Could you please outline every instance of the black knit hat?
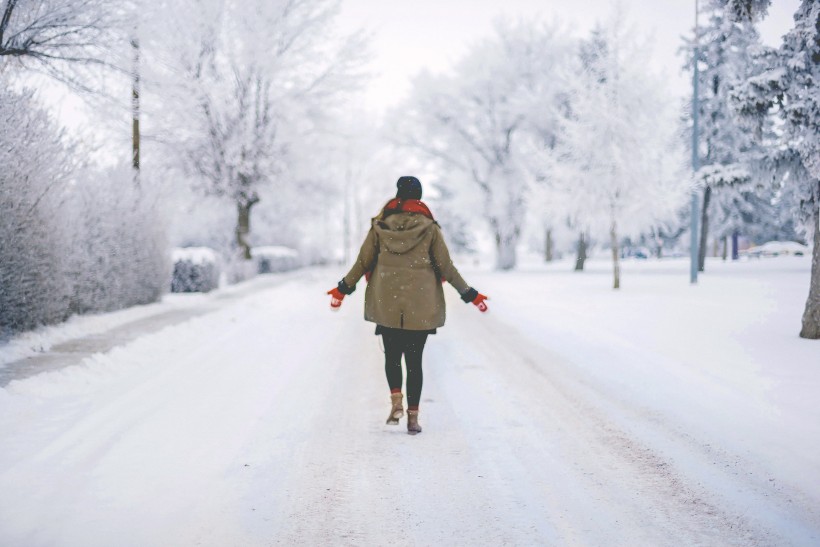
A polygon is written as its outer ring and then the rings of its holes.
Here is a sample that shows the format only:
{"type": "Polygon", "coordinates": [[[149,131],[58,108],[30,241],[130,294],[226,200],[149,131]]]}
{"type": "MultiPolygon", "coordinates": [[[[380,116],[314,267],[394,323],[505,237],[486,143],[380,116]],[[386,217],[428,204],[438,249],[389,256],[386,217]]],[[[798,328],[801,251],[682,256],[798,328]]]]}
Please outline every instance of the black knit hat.
{"type": "Polygon", "coordinates": [[[416,177],[408,176],[401,176],[397,182],[397,192],[396,197],[400,199],[421,199],[422,193],[422,189],[420,181],[416,177]]]}

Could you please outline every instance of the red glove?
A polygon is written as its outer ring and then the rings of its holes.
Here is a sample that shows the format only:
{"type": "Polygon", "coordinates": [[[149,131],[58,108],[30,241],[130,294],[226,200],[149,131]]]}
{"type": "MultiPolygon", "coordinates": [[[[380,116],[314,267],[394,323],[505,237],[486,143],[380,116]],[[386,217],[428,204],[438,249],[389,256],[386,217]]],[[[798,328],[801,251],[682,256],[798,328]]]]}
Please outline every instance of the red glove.
{"type": "Polygon", "coordinates": [[[326,293],[331,296],[331,302],[330,306],[332,311],[338,311],[340,307],[345,296],[344,294],[340,292],[338,288],[333,288],[326,293]]]}
{"type": "Polygon", "coordinates": [[[484,300],[488,300],[488,297],[484,295],[479,293],[472,302],[482,312],[486,312],[488,309],[487,305],[484,300]]]}

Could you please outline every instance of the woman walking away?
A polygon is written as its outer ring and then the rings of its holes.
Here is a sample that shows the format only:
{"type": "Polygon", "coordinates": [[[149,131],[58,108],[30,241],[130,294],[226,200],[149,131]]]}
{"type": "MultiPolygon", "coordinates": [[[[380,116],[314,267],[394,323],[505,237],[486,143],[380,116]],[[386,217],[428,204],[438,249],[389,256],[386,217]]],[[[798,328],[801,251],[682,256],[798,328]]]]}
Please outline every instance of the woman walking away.
{"type": "Polygon", "coordinates": [[[339,309],[345,296],[354,292],[356,284],[363,275],[368,281],[365,293],[365,320],[376,323],[376,334],[382,336],[385,350],[385,370],[391,395],[391,407],[386,424],[396,425],[404,414],[403,406],[401,357],[404,356],[407,372],[407,431],[413,435],[422,432],[418,420],[419,403],[423,384],[422,355],[426,339],[445,323],[445,304],[442,284],[446,280],[459,292],[463,301],[474,304],[483,312],[487,310],[486,297],[467,285],[452,262],[440,228],[427,206],[421,201],[422,191],[418,178],[405,176],[398,179],[396,197],[388,202],[372,222],[355,264],[334,289],[330,290],[332,309],[339,309]]]}

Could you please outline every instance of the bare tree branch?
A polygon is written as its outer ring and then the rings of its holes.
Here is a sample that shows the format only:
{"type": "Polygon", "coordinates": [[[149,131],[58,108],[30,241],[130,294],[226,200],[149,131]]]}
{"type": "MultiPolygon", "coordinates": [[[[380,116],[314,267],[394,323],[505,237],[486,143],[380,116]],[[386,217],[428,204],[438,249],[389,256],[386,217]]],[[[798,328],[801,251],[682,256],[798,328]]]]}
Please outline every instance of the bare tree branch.
{"type": "Polygon", "coordinates": [[[105,52],[117,28],[117,13],[122,12],[109,0],[42,0],[21,3],[17,0],[5,0],[2,4],[2,17],[0,21],[0,61],[3,57],[16,58],[31,69],[29,61],[50,65],[46,72],[64,81],[66,76],[61,69],[55,67],[60,64],[77,64],[108,65],[105,52]]]}

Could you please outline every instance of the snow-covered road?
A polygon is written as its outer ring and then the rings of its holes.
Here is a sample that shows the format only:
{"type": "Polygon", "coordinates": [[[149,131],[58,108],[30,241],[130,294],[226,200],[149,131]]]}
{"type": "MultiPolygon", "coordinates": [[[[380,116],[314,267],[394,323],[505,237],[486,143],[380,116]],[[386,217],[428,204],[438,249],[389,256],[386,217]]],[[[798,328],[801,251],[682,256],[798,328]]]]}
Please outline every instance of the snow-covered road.
{"type": "MultiPolygon", "coordinates": [[[[596,545],[817,545],[820,541],[820,479],[811,473],[801,485],[793,476],[817,471],[817,455],[782,476],[753,446],[715,442],[707,424],[698,430],[665,408],[631,396],[605,375],[597,375],[550,347],[556,332],[533,333],[515,320],[524,318],[499,302],[498,312],[480,315],[448,289],[448,325],[428,340],[420,420],[425,432],[412,438],[403,427],[383,425],[389,405],[378,338],[361,318],[361,292],[348,299],[338,314],[329,313],[325,293],[334,273],[310,270],[303,277],[227,302],[216,310],[140,338],[72,368],[11,383],[0,395],[0,545],[490,545],[573,544],[596,545]]],[[[784,450],[798,452],[816,445],[817,438],[784,450]]],[[[474,274],[485,288],[494,277],[474,274]]],[[[495,279],[499,298],[509,286],[495,279]]]]}

